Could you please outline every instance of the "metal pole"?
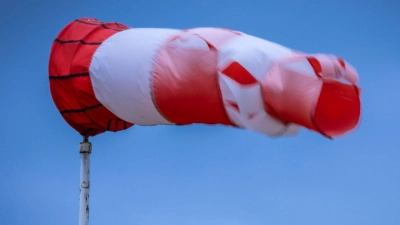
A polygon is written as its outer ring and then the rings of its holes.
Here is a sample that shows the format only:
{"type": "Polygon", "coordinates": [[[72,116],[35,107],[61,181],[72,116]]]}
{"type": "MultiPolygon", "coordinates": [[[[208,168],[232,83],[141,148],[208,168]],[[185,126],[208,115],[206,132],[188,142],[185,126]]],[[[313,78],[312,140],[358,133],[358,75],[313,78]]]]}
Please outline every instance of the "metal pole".
{"type": "Polygon", "coordinates": [[[80,143],[80,156],[81,160],[80,173],[80,198],[79,221],[79,225],[88,225],[89,219],[89,201],[90,179],[90,163],[91,143],[87,140],[89,139],[84,137],[84,141],[80,143]]]}

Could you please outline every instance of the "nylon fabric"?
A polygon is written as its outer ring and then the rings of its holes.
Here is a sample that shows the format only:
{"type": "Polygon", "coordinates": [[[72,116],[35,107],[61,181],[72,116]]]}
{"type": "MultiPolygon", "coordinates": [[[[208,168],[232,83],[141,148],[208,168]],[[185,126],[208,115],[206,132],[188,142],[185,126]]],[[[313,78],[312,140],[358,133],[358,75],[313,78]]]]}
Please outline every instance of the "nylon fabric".
{"type": "Polygon", "coordinates": [[[346,61],[334,55],[301,53],[272,42],[236,31],[219,28],[199,28],[184,30],[153,28],[139,28],[131,29],[119,23],[104,23],[94,19],[85,19],[75,20],[64,28],[53,43],[49,64],[50,89],[55,104],[66,121],[81,134],[87,137],[96,135],[105,131],[119,131],[136,124],[142,125],[173,124],[179,125],[196,123],[219,124],[248,129],[272,136],[292,135],[298,133],[300,127],[305,127],[330,138],[342,135],[356,127],[360,119],[361,109],[357,71],[346,61]]]}

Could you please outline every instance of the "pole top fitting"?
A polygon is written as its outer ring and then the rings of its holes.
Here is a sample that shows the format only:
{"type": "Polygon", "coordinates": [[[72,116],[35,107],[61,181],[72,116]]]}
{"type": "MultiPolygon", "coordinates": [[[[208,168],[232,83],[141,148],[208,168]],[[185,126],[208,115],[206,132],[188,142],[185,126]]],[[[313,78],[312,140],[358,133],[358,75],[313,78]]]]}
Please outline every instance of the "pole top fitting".
{"type": "Polygon", "coordinates": [[[83,138],[83,142],[88,142],[88,137],[84,136],[82,136],[83,138]]]}
{"type": "Polygon", "coordinates": [[[90,155],[92,147],[90,142],[89,142],[87,137],[84,137],[83,142],[80,142],[80,153],[89,153],[90,155]]]}

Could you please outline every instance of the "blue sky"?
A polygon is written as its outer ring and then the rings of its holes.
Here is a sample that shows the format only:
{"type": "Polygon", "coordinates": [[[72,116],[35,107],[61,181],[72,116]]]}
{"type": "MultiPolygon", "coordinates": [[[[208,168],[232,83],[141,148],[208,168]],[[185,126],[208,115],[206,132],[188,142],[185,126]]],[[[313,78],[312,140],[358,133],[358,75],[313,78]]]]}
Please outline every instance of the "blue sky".
{"type": "Polygon", "coordinates": [[[79,171],[79,143],[82,139],[62,118],[52,101],[49,90],[47,67],[51,44],[60,30],[72,20],[82,17],[93,17],[103,21],[115,21],[134,27],[190,28],[203,26],[222,27],[241,31],[308,53],[329,53],[341,56],[358,69],[362,91],[362,118],[359,128],[349,135],[332,141],[310,131],[303,129],[298,136],[287,138],[271,138],[255,132],[219,126],[194,125],[186,126],[161,126],[147,127],[135,126],[123,132],[102,134],[90,139],[93,144],[91,182],[90,224],[152,224],[263,225],[305,224],[309,225],[400,224],[400,138],[399,134],[400,100],[400,2],[395,0],[305,1],[266,1],[260,0],[238,1],[162,1],[126,0],[104,1],[33,1],[21,0],[17,1],[0,1],[0,96],[2,125],[0,129],[0,225],[51,225],[78,224],[79,171]]]}

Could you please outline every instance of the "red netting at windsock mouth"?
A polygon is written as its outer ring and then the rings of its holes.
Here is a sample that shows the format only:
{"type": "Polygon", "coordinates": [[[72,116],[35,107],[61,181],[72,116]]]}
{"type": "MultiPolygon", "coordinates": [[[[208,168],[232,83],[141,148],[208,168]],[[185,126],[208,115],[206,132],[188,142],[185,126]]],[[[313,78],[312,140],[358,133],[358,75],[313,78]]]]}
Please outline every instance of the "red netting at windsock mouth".
{"type": "Polygon", "coordinates": [[[49,74],[51,94],[56,106],[67,123],[85,137],[93,136],[108,131],[114,132],[125,129],[133,125],[117,117],[100,103],[95,96],[89,74],[89,68],[93,55],[102,42],[116,33],[130,28],[118,23],[104,23],[95,19],[87,18],[83,18],[74,21],[68,25],[62,30],[54,41],[51,50],[49,62],[49,74]]]}

